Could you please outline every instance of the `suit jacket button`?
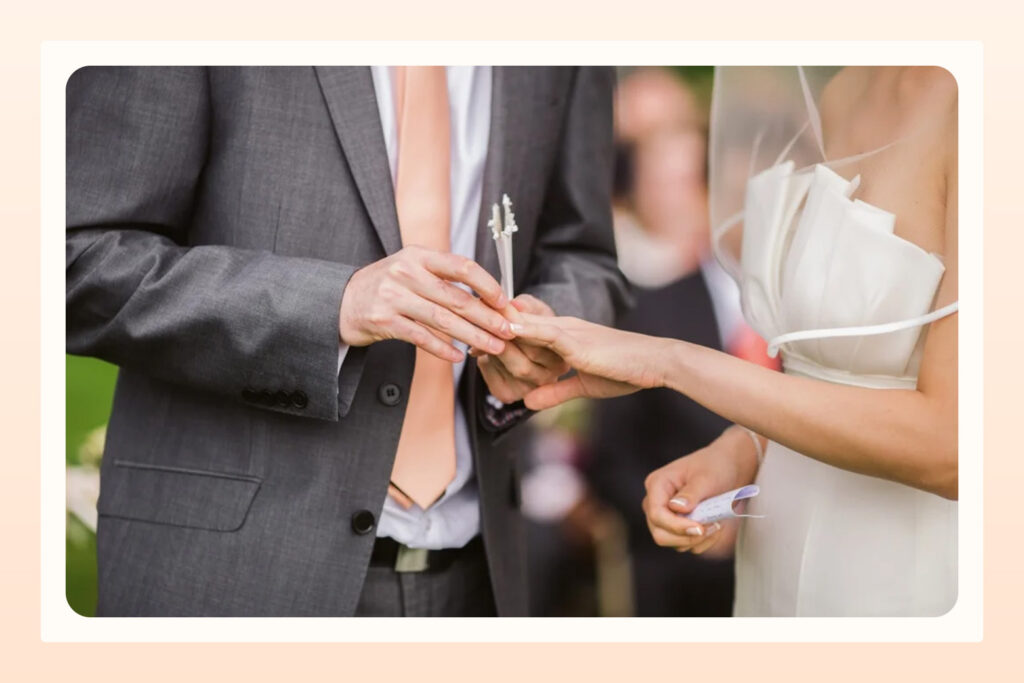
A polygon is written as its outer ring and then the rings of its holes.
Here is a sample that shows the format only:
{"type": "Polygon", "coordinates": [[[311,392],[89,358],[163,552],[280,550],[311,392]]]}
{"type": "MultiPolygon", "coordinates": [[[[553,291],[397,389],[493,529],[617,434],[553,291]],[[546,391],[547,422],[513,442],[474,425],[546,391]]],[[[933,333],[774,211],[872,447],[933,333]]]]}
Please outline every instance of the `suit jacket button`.
{"type": "Polygon", "coordinates": [[[258,394],[257,400],[261,405],[266,406],[273,406],[275,402],[275,398],[273,393],[267,390],[261,390],[258,394]]]}
{"type": "Polygon", "coordinates": [[[395,406],[401,401],[401,390],[396,384],[390,383],[385,383],[380,386],[378,390],[378,397],[381,403],[387,406],[395,406]]]}
{"type": "Polygon", "coordinates": [[[242,390],[241,395],[244,401],[252,403],[257,401],[258,397],[258,392],[254,389],[250,387],[247,387],[242,390]]]}
{"type": "Polygon", "coordinates": [[[302,390],[296,390],[291,393],[291,405],[300,410],[306,408],[308,404],[308,397],[302,390]]]}
{"type": "Polygon", "coordinates": [[[351,518],[351,525],[353,530],[356,534],[363,535],[370,533],[374,529],[375,523],[375,517],[369,510],[363,509],[353,514],[351,518]]]}
{"type": "Polygon", "coordinates": [[[278,390],[274,395],[275,403],[278,407],[289,407],[291,404],[291,398],[289,393],[282,390],[278,390]]]}

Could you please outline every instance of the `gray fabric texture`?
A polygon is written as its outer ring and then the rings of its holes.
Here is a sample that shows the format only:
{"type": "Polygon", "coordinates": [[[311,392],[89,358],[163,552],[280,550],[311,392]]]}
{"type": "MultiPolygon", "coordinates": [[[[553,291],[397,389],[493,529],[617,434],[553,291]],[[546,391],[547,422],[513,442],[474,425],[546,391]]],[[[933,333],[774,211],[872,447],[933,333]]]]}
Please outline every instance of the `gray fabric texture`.
{"type": "MultiPolygon", "coordinates": [[[[88,67],[73,73],[67,85],[66,351],[98,357],[121,366],[101,474],[99,538],[99,615],[353,615],[359,599],[375,534],[356,532],[351,518],[360,511],[381,515],[415,359],[412,345],[387,341],[351,351],[338,377],[338,310],[348,279],[357,269],[401,248],[391,182],[369,68],[363,67],[88,67]],[[388,406],[377,397],[384,384],[398,385],[402,401],[388,406]]],[[[516,287],[545,299],[559,312],[609,323],[627,299],[624,282],[616,267],[610,215],[612,71],[605,68],[501,68],[495,68],[492,119],[481,214],[506,191],[517,201],[516,287]]],[[[522,428],[494,430],[480,421],[485,388],[471,363],[459,388],[471,429],[488,565],[499,615],[526,613],[524,555],[514,456],[525,438],[522,428]]],[[[498,262],[484,228],[477,251],[484,266],[496,275],[498,262]]]]}

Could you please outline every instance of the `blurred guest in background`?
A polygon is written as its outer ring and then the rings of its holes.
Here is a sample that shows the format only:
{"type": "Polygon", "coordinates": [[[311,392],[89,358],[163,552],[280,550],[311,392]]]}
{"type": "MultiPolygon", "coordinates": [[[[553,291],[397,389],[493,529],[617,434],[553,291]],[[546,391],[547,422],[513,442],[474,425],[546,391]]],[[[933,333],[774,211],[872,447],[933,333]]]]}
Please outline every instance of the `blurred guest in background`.
{"type": "MultiPolygon", "coordinates": [[[[619,328],[685,340],[721,349],[723,332],[732,333],[739,315],[738,305],[716,307],[712,286],[718,286],[718,299],[735,301],[736,292],[721,285],[732,281],[706,278],[704,270],[715,271],[710,259],[705,172],[705,135],[696,99],[682,80],[664,69],[636,71],[624,79],[617,96],[617,132],[620,152],[616,188],[615,226],[620,267],[635,287],[636,307],[618,322],[619,328]]],[[[680,456],[708,445],[727,425],[726,421],[681,395],[664,389],[595,403],[588,438],[589,461],[585,471],[594,495],[619,514],[626,524],[632,568],[634,612],[637,616],[727,616],[731,613],[733,581],[731,543],[721,543],[715,556],[679,554],[658,546],[651,540],[641,506],[647,474],[680,456]]]]}
{"type": "Polygon", "coordinates": [[[719,522],[699,523],[692,513],[701,500],[754,483],[761,493],[749,500],[737,550],[735,616],[939,616],[956,604],[958,464],[957,433],[957,94],[955,78],[939,67],[789,67],[718,67],[715,74],[710,189],[714,253],[741,286],[744,316],[782,355],[786,373],[775,372],[699,344],[605,327],[570,318],[530,316],[512,325],[517,337],[547,347],[568,362],[578,373],[532,391],[523,398],[527,408],[542,410],[576,398],[608,398],[668,386],[735,423],[709,446],[665,465],[646,477],[643,505],[655,543],[684,552],[704,553],[722,539],[719,522]],[[734,175],[741,155],[748,157],[746,183],[734,175]]]}
{"type": "MultiPolygon", "coordinates": [[[[652,542],[641,507],[647,473],[711,443],[729,423],[682,395],[668,390],[654,390],[548,413],[536,441],[533,469],[524,482],[524,510],[534,521],[531,537],[531,588],[535,614],[595,613],[605,615],[668,616],[729,616],[733,598],[732,542],[736,529],[727,525],[722,542],[703,556],[675,553],[652,542]]],[[[664,337],[672,337],[728,351],[772,368],[776,362],[766,356],[764,342],[743,323],[736,286],[711,257],[706,186],[706,106],[681,77],[666,69],[645,67],[621,78],[616,98],[617,159],[614,213],[619,266],[636,291],[636,307],[617,322],[619,328],[664,337]]]]}

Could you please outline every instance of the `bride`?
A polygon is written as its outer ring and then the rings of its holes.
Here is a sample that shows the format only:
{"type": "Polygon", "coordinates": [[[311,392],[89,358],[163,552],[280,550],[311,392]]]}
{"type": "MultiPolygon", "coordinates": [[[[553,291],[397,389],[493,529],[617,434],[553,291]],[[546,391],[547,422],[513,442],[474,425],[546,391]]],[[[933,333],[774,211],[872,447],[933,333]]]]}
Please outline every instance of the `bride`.
{"type": "Polygon", "coordinates": [[[957,89],[951,74],[938,68],[883,67],[809,68],[754,67],[717,69],[711,119],[711,220],[716,256],[738,281],[745,318],[782,356],[785,373],[778,373],[701,346],[620,331],[574,319],[527,316],[513,328],[520,338],[553,349],[578,373],[529,393],[526,406],[540,410],[576,397],[604,398],[652,387],[671,387],[736,423],[710,445],[650,474],[644,508],[653,539],[661,545],[700,553],[715,545],[719,524],[703,526],[685,517],[702,499],[755,482],[761,491],[749,504],[737,546],[736,616],[941,615],[956,601],[957,383],[957,89]]]}

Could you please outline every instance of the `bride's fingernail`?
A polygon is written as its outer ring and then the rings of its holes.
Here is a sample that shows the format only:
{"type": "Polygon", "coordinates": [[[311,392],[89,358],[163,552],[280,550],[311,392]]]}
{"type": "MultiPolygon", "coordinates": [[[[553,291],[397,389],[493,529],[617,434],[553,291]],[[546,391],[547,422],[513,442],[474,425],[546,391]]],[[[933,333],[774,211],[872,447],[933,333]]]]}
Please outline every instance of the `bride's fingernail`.
{"type": "Polygon", "coordinates": [[[709,528],[707,532],[707,536],[711,536],[718,532],[721,528],[721,524],[716,522],[713,526],[709,528]]]}
{"type": "Polygon", "coordinates": [[[702,536],[703,533],[700,527],[690,527],[685,530],[685,534],[689,536],[702,536]]]}
{"type": "Polygon", "coordinates": [[[509,326],[512,332],[517,334],[523,331],[523,325],[515,323],[510,323],[509,326]]]}
{"type": "Polygon", "coordinates": [[[687,507],[688,501],[684,498],[674,498],[669,501],[678,506],[683,507],[687,507]]]}

